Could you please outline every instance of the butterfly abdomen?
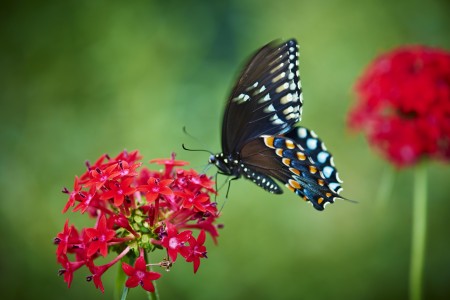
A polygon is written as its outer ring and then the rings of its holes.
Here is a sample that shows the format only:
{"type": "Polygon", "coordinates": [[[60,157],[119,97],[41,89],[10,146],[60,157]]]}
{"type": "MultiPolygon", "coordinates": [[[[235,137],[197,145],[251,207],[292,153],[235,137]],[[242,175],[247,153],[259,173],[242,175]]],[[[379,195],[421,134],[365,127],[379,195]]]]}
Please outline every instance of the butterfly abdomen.
{"type": "Polygon", "coordinates": [[[260,172],[255,171],[249,168],[244,165],[242,169],[242,173],[244,177],[250,180],[260,187],[267,191],[271,193],[277,194],[281,194],[284,192],[283,191],[273,179],[266,175],[260,172]]]}

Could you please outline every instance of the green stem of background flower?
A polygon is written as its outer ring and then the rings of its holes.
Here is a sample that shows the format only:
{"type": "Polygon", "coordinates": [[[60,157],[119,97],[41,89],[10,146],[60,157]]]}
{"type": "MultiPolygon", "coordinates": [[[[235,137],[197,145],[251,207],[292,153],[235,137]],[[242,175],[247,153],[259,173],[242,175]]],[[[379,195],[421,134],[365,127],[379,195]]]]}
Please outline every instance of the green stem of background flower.
{"type": "Polygon", "coordinates": [[[410,300],[418,300],[422,299],[422,295],[423,293],[422,288],[424,264],[425,245],[426,237],[427,209],[427,172],[425,162],[416,167],[415,174],[412,220],[412,241],[411,248],[412,246],[410,268],[410,300]]]}
{"type": "Polygon", "coordinates": [[[395,179],[395,171],[391,166],[387,165],[385,170],[381,178],[381,183],[380,183],[377,195],[376,201],[376,205],[383,211],[389,203],[395,179]]]}

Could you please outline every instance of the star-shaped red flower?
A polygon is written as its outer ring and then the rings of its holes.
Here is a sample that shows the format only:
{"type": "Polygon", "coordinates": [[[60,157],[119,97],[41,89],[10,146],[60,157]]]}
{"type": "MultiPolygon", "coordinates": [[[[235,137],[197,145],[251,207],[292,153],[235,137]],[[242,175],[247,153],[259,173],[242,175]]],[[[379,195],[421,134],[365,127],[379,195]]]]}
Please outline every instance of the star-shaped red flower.
{"type": "Polygon", "coordinates": [[[139,192],[140,191],[146,192],[146,197],[148,202],[152,202],[156,200],[160,195],[171,195],[174,193],[173,192],[169,186],[173,181],[172,179],[168,179],[162,180],[152,177],[150,177],[147,182],[147,185],[143,185],[138,188],[139,192]]]}
{"type": "Polygon", "coordinates": [[[63,192],[67,194],[69,194],[69,198],[62,212],[65,213],[69,208],[70,207],[74,206],[76,200],[78,200],[82,197],[79,194],[82,189],[82,185],[80,183],[78,176],[75,176],[74,186],[73,191],[69,192],[70,191],[65,188],[64,188],[63,192]]]}
{"type": "Polygon", "coordinates": [[[208,209],[205,206],[209,200],[209,196],[207,194],[198,192],[196,193],[192,192],[188,190],[185,190],[185,192],[176,192],[176,194],[184,199],[182,206],[187,209],[191,209],[194,207],[199,211],[204,212],[208,209]]]}
{"type": "Polygon", "coordinates": [[[69,239],[72,229],[73,228],[68,225],[69,220],[67,219],[65,223],[64,228],[62,232],[57,234],[57,238],[55,239],[55,243],[59,245],[58,246],[56,253],[58,257],[62,254],[66,254],[67,252],[67,248],[69,240],[69,239]]]}
{"type": "Polygon", "coordinates": [[[204,247],[205,237],[206,239],[205,231],[202,230],[199,234],[198,238],[196,239],[192,236],[190,237],[189,242],[189,247],[186,247],[181,250],[181,255],[186,258],[186,262],[193,262],[194,273],[196,273],[200,265],[200,258],[207,258],[207,253],[205,245],[204,247]]]}
{"type": "Polygon", "coordinates": [[[118,207],[118,206],[122,205],[123,201],[124,201],[124,197],[133,194],[136,190],[136,189],[130,186],[134,179],[133,177],[128,177],[130,178],[123,179],[120,183],[115,181],[107,185],[109,189],[109,190],[105,191],[100,197],[101,201],[102,200],[114,199],[114,205],[118,207]]]}
{"type": "Polygon", "coordinates": [[[166,222],[166,232],[168,234],[164,236],[161,241],[161,245],[166,248],[169,256],[173,263],[175,262],[180,249],[184,247],[186,243],[192,235],[192,231],[188,230],[178,233],[175,226],[168,222],[166,222]]]}
{"type": "Polygon", "coordinates": [[[115,234],[115,230],[109,229],[108,230],[106,218],[103,214],[98,223],[97,228],[87,228],[85,232],[87,236],[91,241],[88,247],[87,252],[87,256],[92,256],[99,250],[102,256],[106,256],[108,252],[108,247],[107,242],[114,238],[115,234]]]}
{"type": "Polygon", "coordinates": [[[119,175],[120,175],[120,173],[117,169],[118,165],[117,163],[114,164],[109,166],[104,169],[98,168],[95,169],[90,171],[90,176],[91,176],[90,180],[84,185],[88,186],[94,186],[97,188],[95,189],[100,189],[107,181],[113,179],[119,175]]]}
{"type": "Polygon", "coordinates": [[[148,271],[144,257],[140,255],[136,260],[134,267],[126,263],[122,262],[122,268],[125,273],[129,276],[125,284],[127,288],[135,288],[138,284],[142,286],[146,291],[153,292],[155,291],[152,281],[159,279],[161,275],[159,273],[148,271]]]}

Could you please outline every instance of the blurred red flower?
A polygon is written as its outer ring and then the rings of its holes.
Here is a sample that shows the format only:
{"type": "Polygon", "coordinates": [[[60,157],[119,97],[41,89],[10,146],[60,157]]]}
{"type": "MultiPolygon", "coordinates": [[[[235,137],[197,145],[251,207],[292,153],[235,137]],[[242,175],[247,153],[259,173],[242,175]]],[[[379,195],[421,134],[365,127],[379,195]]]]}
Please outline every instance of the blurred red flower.
{"type": "Polygon", "coordinates": [[[440,49],[421,46],[408,46],[393,50],[375,59],[367,68],[355,86],[358,102],[349,115],[348,122],[350,127],[356,129],[364,131],[370,143],[384,154],[387,159],[399,167],[413,165],[420,159],[426,157],[450,160],[450,53],[440,49]]]}

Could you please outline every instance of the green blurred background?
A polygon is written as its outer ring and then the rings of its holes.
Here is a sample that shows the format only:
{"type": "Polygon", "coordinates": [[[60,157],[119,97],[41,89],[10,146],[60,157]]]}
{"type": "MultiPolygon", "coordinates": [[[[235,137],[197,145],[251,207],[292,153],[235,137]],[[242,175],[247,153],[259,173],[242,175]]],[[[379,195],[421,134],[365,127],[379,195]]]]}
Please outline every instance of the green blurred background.
{"type": "MultiPolygon", "coordinates": [[[[206,147],[215,152],[220,150],[221,113],[237,71],[250,53],[273,39],[296,37],[300,43],[302,84],[304,88],[303,125],[316,130],[335,156],[347,197],[358,200],[358,204],[341,201],[319,213],[290,193],[279,196],[268,194],[246,180],[234,181],[220,221],[225,224],[217,246],[210,244],[208,256],[195,276],[191,264],[179,263],[158,281],[161,299],[401,299],[407,298],[411,224],[412,169],[395,174],[394,189],[389,199],[376,201],[380,180],[389,173],[391,167],[370,149],[362,136],[350,133],[344,123],[354,97],[351,87],[367,63],[377,55],[399,45],[418,43],[450,49],[450,6],[448,1],[331,1],[216,1],[16,1],[6,0],[0,4],[0,77],[1,121],[0,224],[3,238],[0,243],[1,299],[110,299],[113,295],[114,271],[104,276],[105,295],[85,281],[86,268],[77,272],[70,290],[58,275],[53,238],[62,228],[67,216],[78,225],[85,224],[87,216],[60,214],[67,197],[59,192],[63,186],[72,187],[74,175],[84,172],[84,160],[94,160],[105,152],[114,155],[124,149],[139,149],[146,160],[169,156],[173,150],[200,172],[206,164],[208,154],[182,151],[181,142],[193,148],[206,147]],[[200,144],[181,133],[183,126],[204,143],[200,144]]],[[[434,162],[429,164],[429,215],[425,275],[426,299],[446,299],[450,293],[449,183],[450,173],[448,166],[434,162]]],[[[143,289],[134,289],[128,299],[144,299],[143,289]]]]}

